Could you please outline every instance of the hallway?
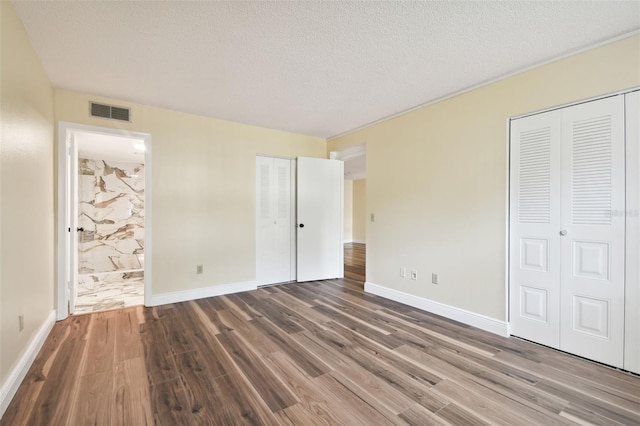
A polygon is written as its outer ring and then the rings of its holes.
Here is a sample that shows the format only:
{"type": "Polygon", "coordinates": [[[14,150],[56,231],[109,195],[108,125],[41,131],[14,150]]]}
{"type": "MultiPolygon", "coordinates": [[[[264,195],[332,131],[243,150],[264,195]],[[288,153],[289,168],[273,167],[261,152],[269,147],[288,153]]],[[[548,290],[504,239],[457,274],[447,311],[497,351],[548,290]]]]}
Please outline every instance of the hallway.
{"type": "Polygon", "coordinates": [[[346,278],[364,283],[366,276],[366,245],[359,243],[344,243],[344,277],[346,278]]]}

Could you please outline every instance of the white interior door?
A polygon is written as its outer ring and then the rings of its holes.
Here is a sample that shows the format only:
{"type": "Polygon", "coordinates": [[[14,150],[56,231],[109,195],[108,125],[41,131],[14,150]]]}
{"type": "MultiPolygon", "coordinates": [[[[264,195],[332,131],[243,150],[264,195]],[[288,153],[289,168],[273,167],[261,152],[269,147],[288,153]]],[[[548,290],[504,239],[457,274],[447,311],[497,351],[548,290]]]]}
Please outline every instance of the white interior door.
{"type": "Polygon", "coordinates": [[[624,336],[625,186],[624,103],[624,96],[617,96],[562,109],[563,130],[562,159],[562,180],[561,258],[563,262],[561,281],[561,349],[579,355],[614,366],[622,367],[624,336]]]}
{"type": "Polygon", "coordinates": [[[560,211],[560,183],[559,176],[561,116],[555,111],[512,121],[511,128],[510,245],[511,249],[510,264],[510,302],[511,310],[510,323],[512,334],[559,349],[560,337],[560,251],[559,247],[560,211]]]}
{"type": "Polygon", "coordinates": [[[344,166],[342,161],[299,157],[297,163],[297,281],[302,282],[343,277],[343,205],[344,166]]]}
{"type": "Polygon", "coordinates": [[[292,275],[292,237],[294,226],[292,210],[292,160],[258,156],[256,160],[256,177],[257,181],[256,190],[257,222],[256,239],[256,273],[258,285],[264,285],[292,281],[296,275],[292,275]]]}

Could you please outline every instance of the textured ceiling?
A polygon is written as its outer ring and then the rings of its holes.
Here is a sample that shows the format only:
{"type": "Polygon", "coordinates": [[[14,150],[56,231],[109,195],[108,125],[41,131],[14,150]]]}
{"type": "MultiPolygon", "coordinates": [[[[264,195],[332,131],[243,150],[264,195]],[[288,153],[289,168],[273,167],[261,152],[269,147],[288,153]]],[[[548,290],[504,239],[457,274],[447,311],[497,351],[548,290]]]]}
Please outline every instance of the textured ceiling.
{"type": "Polygon", "coordinates": [[[481,2],[146,2],[13,2],[54,87],[68,89],[240,122],[316,136],[331,137],[388,116],[640,28],[640,2],[535,1],[481,2]]]}

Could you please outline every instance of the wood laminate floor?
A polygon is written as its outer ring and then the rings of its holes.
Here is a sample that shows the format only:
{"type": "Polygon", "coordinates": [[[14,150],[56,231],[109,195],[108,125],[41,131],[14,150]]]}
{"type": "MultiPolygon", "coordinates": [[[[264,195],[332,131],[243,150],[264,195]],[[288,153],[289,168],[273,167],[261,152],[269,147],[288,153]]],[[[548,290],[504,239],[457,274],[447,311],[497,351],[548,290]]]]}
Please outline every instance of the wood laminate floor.
{"type": "MultiPolygon", "coordinates": [[[[513,338],[504,338],[362,292],[362,283],[346,279],[269,287],[249,292],[151,308],[138,307],[78,316],[57,323],[1,421],[1,425],[224,425],[247,424],[288,425],[395,425],[406,424],[497,425],[640,424],[640,378],[513,338]]],[[[365,259],[354,244],[347,259],[365,259]]]]}

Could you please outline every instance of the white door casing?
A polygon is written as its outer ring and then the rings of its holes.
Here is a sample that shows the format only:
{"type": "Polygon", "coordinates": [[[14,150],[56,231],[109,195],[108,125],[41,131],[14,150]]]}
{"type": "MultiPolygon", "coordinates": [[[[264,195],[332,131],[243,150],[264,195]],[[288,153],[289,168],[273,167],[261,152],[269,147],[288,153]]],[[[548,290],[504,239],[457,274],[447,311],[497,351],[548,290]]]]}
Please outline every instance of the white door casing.
{"type": "Polygon", "coordinates": [[[562,232],[567,234],[561,237],[561,338],[560,349],[617,367],[623,367],[624,321],[625,206],[624,96],[617,96],[561,109],[563,124],[561,164],[562,199],[561,220],[562,232]]]}
{"type": "Polygon", "coordinates": [[[75,310],[75,306],[78,292],[78,277],[79,273],[78,269],[79,261],[79,232],[78,228],[79,196],[78,157],[78,148],[73,133],[70,133],[68,143],[68,152],[70,169],[69,184],[70,205],[69,224],[69,234],[70,250],[69,263],[68,300],[69,314],[73,314],[75,310]]]}
{"type": "Polygon", "coordinates": [[[624,369],[640,374],[640,90],[625,95],[625,106],[626,160],[627,164],[626,171],[627,186],[626,243],[625,330],[625,342],[624,369]]]}
{"type": "Polygon", "coordinates": [[[343,174],[344,166],[342,161],[299,157],[297,163],[297,278],[299,282],[343,277],[343,192],[344,178],[343,174]]]}
{"type": "Polygon", "coordinates": [[[70,299],[77,294],[77,285],[72,289],[72,270],[77,275],[78,271],[77,260],[71,258],[77,258],[77,241],[72,249],[72,241],[77,238],[76,228],[78,220],[77,211],[77,190],[71,186],[77,186],[77,151],[70,151],[71,141],[75,132],[87,132],[131,138],[143,140],[145,145],[145,228],[144,235],[145,245],[144,268],[144,296],[145,306],[151,306],[152,290],[152,234],[152,163],[151,159],[152,145],[151,134],[59,121],[58,126],[57,150],[58,154],[57,167],[58,195],[57,218],[57,235],[64,237],[58,238],[57,249],[57,259],[56,320],[63,320],[69,316],[69,306],[76,303],[70,299]],[[72,161],[71,152],[75,152],[76,161],[72,161]]]}
{"type": "Polygon", "coordinates": [[[292,191],[292,160],[286,159],[256,156],[256,215],[257,219],[256,228],[256,274],[258,285],[265,285],[290,281],[296,278],[292,273],[292,234],[294,230],[294,223],[292,209],[294,191],[292,191]]]}
{"type": "Polygon", "coordinates": [[[560,264],[559,260],[560,200],[559,167],[561,124],[560,116],[554,111],[529,117],[525,120],[514,120],[511,124],[511,143],[510,244],[511,248],[510,265],[510,282],[511,330],[513,334],[553,347],[559,347],[560,337],[560,264]]]}

